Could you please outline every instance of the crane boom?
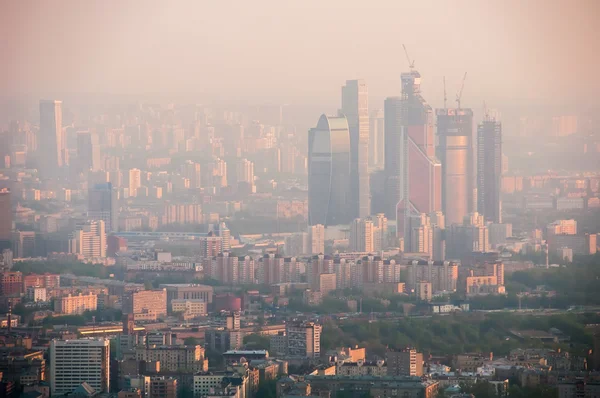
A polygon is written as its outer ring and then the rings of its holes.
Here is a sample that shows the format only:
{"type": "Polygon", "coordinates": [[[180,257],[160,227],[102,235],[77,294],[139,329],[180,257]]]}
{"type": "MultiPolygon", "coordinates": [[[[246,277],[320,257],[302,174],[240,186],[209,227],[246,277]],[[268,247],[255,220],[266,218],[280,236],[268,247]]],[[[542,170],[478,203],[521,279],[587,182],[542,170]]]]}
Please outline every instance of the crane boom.
{"type": "Polygon", "coordinates": [[[406,57],[409,65],[410,70],[412,71],[414,68],[414,59],[412,62],[411,60],[408,53],[405,45],[403,44],[402,44],[405,54],[406,57]]]}
{"type": "Polygon", "coordinates": [[[467,74],[467,72],[466,71],[463,77],[460,90],[458,94],[456,95],[457,109],[460,109],[461,107],[461,99],[463,91],[466,78],[467,74]]]}

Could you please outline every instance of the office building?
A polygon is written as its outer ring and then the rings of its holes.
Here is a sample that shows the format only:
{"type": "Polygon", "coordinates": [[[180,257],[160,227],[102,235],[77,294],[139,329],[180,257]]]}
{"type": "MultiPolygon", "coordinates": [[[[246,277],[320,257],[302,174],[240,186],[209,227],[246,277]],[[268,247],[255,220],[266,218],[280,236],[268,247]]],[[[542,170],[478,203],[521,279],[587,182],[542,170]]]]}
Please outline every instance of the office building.
{"type": "Polygon", "coordinates": [[[502,167],[502,128],[501,123],[487,116],[484,121],[478,125],[477,134],[477,211],[483,215],[486,221],[497,223],[502,223],[500,198],[502,167]]]}
{"type": "Polygon", "coordinates": [[[119,211],[117,191],[110,182],[106,183],[96,184],[88,190],[88,217],[92,220],[104,220],[106,232],[113,232],[117,231],[118,225],[119,211]]]}
{"type": "Polygon", "coordinates": [[[390,376],[423,376],[423,354],[418,352],[413,348],[407,348],[402,350],[390,350],[386,351],[387,374],[390,376]]]}
{"type": "Polygon", "coordinates": [[[12,250],[14,258],[29,258],[36,257],[36,233],[33,231],[14,231],[12,234],[12,250]]]}
{"type": "Polygon", "coordinates": [[[308,151],[308,204],[309,210],[308,219],[309,225],[321,224],[325,226],[344,224],[349,223],[352,218],[348,195],[350,188],[350,135],[347,121],[345,117],[329,117],[322,114],[315,128],[309,130],[308,151]]]}
{"type": "Polygon", "coordinates": [[[62,101],[50,100],[40,100],[40,120],[39,143],[39,171],[42,176],[47,177],[55,177],[58,173],[60,168],[67,164],[67,156],[65,135],[62,126],[62,101]]]}
{"type": "Polygon", "coordinates": [[[102,258],[106,257],[106,234],[104,221],[100,220],[93,221],[91,220],[86,221],[86,222],[79,224],[71,235],[69,243],[69,252],[82,255],[85,258],[102,258]]]}
{"type": "Polygon", "coordinates": [[[166,289],[167,299],[167,304],[170,308],[172,300],[177,299],[199,299],[204,301],[209,304],[213,302],[213,295],[214,289],[212,286],[197,284],[160,284],[159,289],[166,289]]]}
{"type": "Polygon", "coordinates": [[[92,171],[98,171],[102,169],[99,139],[97,134],[87,131],[81,131],[77,133],[77,151],[78,163],[81,171],[89,170],[92,171]]]}
{"type": "Polygon", "coordinates": [[[167,313],[167,288],[162,288],[157,290],[145,290],[134,292],[130,292],[123,296],[122,302],[123,314],[133,314],[135,320],[155,320],[159,318],[166,317],[167,313]]]}
{"type": "Polygon", "coordinates": [[[366,83],[362,80],[348,80],[342,88],[342,105],[341,110],[347,119],[350,139],[350,188],[347,193],[350,197],[350,215],[356,218],[362,218],[370,215],[370,193],[368,168],[369,164],[369,122],[368,99],[368,91],[366,83]]]}
{"type": "Polygon", "coordinates": [[[11,192],[6,189],[0,189],[0,250],[10,248],[11,233],[13,220],[12,219],[11,196],[11,192]]]}
{"type": "Polygon", "coordinates": [[[373,169],[381,169],[384,165],[384,142],[385,138],[384,127],[384,111],[380,109],[371,110],[369,131],[370,133],[369,148],[369,167],[373,169]]]}
{"type": "Polygon", "coordinates": [[[320,355],[320,341],[322,329],[322,326],[313,322],[297,323],[288,322],[286,325],[286,332],[288,348],[288,355],[293,357],[310,358],[318,358],[320,355]]]}
{"type": "Polygon", "coordinates": [[[441,211],[441,164],[435,156],[434,141],[434,118],[432,109],[421,96],[421,76],[416,70],[401,75],[402,89],[402,97],[390,97],[385,100],[385,142],[386,213],[386,217],[397,219],[397,238],[405,238],[409,233],[407,219],[415,214],[441,211]]]}
{"type": "Polygon", "coordinates": [[[108,339],[81,339],[77,340],[52,340],[50,344],[50,361],[51,365],[50,384],[50,392],[52,396],[71,393],[80,385],[85,382],[98,393],[108,393],[110,389],[110,345],[108,339]]]}
{"type": "Polygon", "coordinates": [[[437,155],[442,164],[442,210],[446,217],[446,225],[461,224],[465,216],[473,210],[473,196],[474,198],[472,141],[473,133],[473,111],[469,109],[437,109],[437,127],[439,144],[437,150],[437,155]]]}
{"type": "Polygon", "coordinates": [[[74,295],[69,294],[65,296],[54,298],[54,311],[59,314],[66,315],[80,315],[87,311],[93,311],[97,310],[97,295],[90,293],[85,295],[81,293],[74,295]]]}

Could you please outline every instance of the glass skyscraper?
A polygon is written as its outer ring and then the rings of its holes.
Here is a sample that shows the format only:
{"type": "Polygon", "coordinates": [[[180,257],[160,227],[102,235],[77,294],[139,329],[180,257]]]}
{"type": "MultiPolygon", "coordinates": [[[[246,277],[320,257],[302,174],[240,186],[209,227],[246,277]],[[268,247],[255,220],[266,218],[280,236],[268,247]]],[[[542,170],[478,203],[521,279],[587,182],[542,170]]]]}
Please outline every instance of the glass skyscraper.
{"type": "Polygon", "coordinates": [[[308,187],[309,225],[321,224],[326,226],[331,225],[347,224],[354,218],[350,210],[350,199],[349,195],[350,183],[350,136],[347,119],[343,116],[334,117],[322,115],[316,127],[309,130],[308,151],[308,187]]]}

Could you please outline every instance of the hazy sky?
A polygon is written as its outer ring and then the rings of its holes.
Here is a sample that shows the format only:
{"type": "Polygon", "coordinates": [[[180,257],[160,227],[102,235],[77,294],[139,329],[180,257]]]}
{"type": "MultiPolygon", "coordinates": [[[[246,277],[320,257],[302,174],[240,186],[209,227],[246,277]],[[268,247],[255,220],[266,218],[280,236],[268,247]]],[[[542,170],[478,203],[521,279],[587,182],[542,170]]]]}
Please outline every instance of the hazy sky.
{"type": "Polygon", "coordinates": [[[1,67],[0,93],[52,97],[70,93],[104,93],[127,94],[166,93],[206,94],[224,99],[250,99],[258,102],[331,103],[340,99],[340,87],[346,79],[364,78],[369,86],[372,103],[400,92],[399,75],[408,68],[401,43],[406,45],[424,79],[423,86],[425,97],[435,105],[440,105],[443,93],[442,76],[446,75],[449,99],[453,101],[463,73],[468,72],[462,105],[479,106],[484,98],[493,106],[497,103],[539,101],[546,103],[596,101],[600,88],[599,68],[600,62],[600,0],[515,0],[499,1],[477,0],[388,0],[384,1],[326,0],[258,0],[130,1],[47,1],[2,1],[0,5],[0,41],[1,67]]]}

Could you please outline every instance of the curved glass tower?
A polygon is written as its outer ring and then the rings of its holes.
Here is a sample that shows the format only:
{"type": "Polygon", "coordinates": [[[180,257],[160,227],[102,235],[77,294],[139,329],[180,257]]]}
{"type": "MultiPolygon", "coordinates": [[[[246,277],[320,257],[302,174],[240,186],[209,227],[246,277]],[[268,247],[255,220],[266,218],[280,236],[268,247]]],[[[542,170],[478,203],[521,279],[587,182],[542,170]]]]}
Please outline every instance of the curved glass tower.
{"type": "Polygon", "coordinates": [[[326,226],[331,225],[348,224],[352,218],[349,194],[350,184],[350,140],[348,124],[345,116],[339,116],[335,117],[322,115],[316,127],[309,130],[308,153],[308,187],[309,225],[321,224],[326,226]]]}

